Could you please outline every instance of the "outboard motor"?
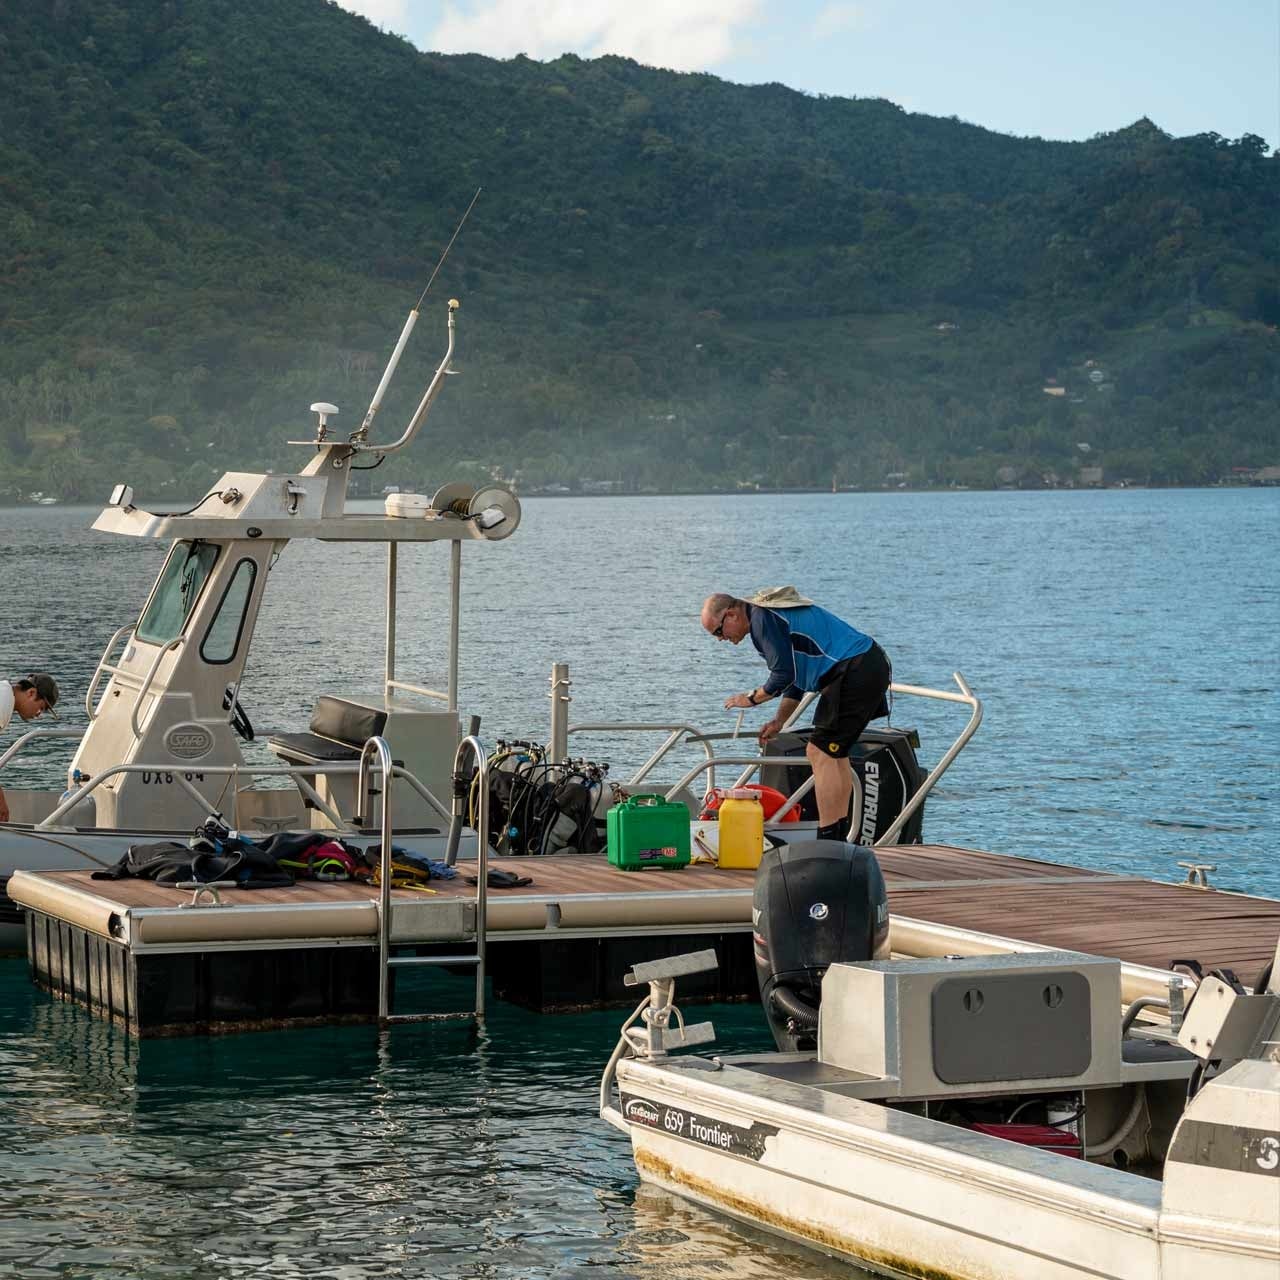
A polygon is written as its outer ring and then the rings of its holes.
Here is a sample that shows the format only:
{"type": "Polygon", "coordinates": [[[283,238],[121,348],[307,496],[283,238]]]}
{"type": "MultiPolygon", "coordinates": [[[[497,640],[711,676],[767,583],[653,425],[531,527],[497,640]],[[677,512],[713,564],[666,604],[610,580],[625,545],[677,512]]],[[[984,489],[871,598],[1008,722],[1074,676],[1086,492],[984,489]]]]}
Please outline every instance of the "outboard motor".
{"type": "Polygon", "coordinates": [[[756,874],[753,903],[754,955],[762,1002],[776,1045],[784,1053],[816,1048],[822,977],[832,963],[865,961],[887,956],[889,921],[886,887],[873,850],[838,840],[787,843],[765,852],[756,874]]]}
{"type": "MultiPolygon", "coordinates": [[[[868,846],[880,841],[925,780],[926,773],[918,761],[919,736],[914,728],[887,727],[865,730],[848,756],[861,788],[862,806],[856,840],[868,846]]],[[[764,755],[782,761],[761,767],[760,782],[790,795],[812,776],[811,768],[784,763],[786,757],[804,756],[812,730],[778,733],[765,744],[764,755]]],[[[923,803],[909,818],[893,843],[904,845],[923,842],[923,803]]],[[[817,820],[817,799],[812,790],[799,802],[802,820],[817,820]]]]}

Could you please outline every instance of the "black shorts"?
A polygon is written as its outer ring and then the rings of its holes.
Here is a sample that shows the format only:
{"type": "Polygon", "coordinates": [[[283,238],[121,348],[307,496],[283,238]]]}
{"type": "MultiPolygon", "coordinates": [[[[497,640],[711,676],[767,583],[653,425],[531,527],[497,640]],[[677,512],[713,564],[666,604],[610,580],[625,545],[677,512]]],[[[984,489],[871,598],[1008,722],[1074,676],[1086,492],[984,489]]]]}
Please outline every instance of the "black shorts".
{"type": "Polygon", "coordinates": [[[810,740],[827,755],[838,758],[847,757],[851,748],[861,736],[869,721],[889,714],[887,692],[892,676],[890,660],[878,644],[873,643],[871,649],[834,667],[822,686],[810,740]]]}

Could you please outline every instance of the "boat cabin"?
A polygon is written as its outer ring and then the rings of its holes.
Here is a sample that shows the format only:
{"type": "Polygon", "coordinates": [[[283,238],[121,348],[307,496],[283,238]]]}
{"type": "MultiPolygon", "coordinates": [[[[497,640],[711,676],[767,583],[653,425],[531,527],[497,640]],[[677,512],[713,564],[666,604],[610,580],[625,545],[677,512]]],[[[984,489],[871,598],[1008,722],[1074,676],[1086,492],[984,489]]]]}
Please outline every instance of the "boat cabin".
{"type": "Polygon", "coordinates": [[[447,352],[403,436],[388,445],[369,442],[368,431],[410,324],[359,431],[340,438],[329,425],[338,408],[318,402],[316,436],[297,443],[313,453],[298,474],[226,473],[196,506],[181,512],[148,512],[135,504],[130,486],[118,485],[93,528],[122,536],[170,540],[171,548],[137,620],[114,632],[85,691],[88,724],[68,770],[68,792],[14,798],[15,815],[42,827],[113,833],[188,832],[215,814],[237,829],[265,832],[303,828],[353,829],[372,808],[355,790],[360,751],[371,736],[383,737],[408,784],[395,789],[393,820],[398,831],[437,830],[447,824],[450,775],[459,738],[458,629],[462,543],[499,541],[513,534],[521,518],[518,498],[503,486],[446,485],[433,496],[393,493],[379,515],[346,511],[352,460],[366,454],[383,456],[409,445],[451,368],[457,303],[449,303],[447,352]],[[318,696],[306,732],[273,734],[266,743],[278,763],[267,767],[247,761],[240,747],[255,733],[239,692],[271,570],[289,540],[308,539],[385,545],[385,658],[380,682],[373,671],[360,685],[338,684],[318,696]],[[448,669],[443,690],[400,680],[396,666],[397,551],[401,543],[441,542],[449,548],[448,669]]]}

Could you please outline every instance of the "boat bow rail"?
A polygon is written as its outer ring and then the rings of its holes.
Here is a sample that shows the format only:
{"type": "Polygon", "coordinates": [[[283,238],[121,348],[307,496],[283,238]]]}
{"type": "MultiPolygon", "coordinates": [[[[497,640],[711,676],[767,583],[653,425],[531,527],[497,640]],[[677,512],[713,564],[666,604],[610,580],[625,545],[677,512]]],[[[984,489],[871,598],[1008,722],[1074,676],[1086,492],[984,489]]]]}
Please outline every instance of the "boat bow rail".
{"type": "Polygon", "coordinates": [[[32,743],[43,739],[66,738],[80,738],[83,730],[73,727],[46,727],[26,731],[9,746],[0,756],[0,770],[20,754],[32,743]]]}

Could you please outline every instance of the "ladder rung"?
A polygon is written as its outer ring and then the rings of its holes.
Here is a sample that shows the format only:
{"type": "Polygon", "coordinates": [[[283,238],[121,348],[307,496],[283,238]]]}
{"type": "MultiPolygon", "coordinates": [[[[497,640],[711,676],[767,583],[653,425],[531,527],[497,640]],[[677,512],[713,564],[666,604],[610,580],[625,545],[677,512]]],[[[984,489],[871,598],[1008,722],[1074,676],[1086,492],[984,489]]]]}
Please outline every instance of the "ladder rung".
{"type": "Polygon", "coordinates": [[[481,963],[481,957],[477,955],[465,955],[461,956],[409,956],[389,957],[387,961],[388,966],[415,965],[440,966],[455,965],[477,965],[481,963]]]}
{"type": "Polygon", "coordinates": [[[457,1012],[412,1014],[390,1014],[379,1020],[385,1024],[394,1023],[469,1020],[479,1020],[479,1015],[474,1011],[461,1011],[457,1012]]]}

